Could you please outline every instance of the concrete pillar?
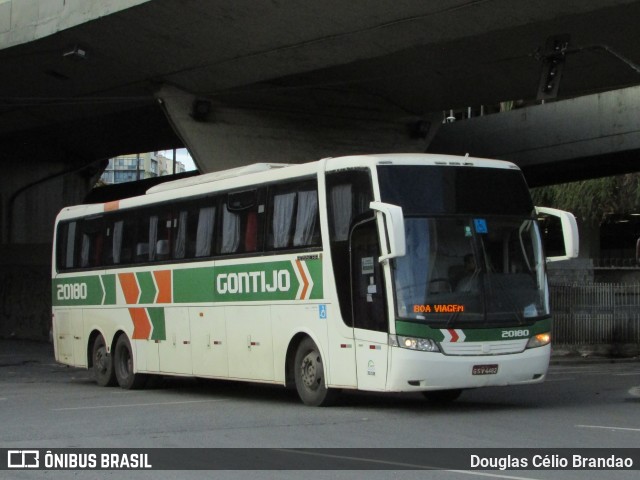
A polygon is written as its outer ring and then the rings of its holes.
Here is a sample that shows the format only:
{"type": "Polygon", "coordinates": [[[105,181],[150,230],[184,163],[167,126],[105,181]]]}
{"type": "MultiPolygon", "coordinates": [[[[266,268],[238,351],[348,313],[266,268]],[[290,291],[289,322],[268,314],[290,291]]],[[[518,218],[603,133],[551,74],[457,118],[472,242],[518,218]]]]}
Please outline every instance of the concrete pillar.
{"type": "Polygon", "coordinates": [[[72,167],[58,162],[50,163],[30,156],[26,158],[3,159],[4,168],[0,180],[0,204],[2,211],[0,230],[2,237],[0,244],[0,339],[13,337],[40,340],[48,339],[51,320],[51,267],[52,241],[55,216],[64,206],[81,203],[92,185],[92,180],[72,167]],[[28,160],[30,168],[24,168],[28,160]]]}

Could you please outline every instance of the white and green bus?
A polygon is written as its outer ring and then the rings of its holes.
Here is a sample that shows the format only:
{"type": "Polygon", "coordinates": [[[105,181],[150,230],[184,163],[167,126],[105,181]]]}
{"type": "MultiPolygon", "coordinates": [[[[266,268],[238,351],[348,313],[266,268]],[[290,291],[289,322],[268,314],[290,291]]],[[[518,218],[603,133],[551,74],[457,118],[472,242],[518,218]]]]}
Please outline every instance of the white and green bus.
{"type": "MultiPolygon", "coordinates": [[[[102,204],[81,205],[63,209],[56,219],[52,277],[53,329],[56,361],[93,370],[99,386],[119,385],[126,389],[142,387],[150,375],[173,375],[272,383],[295,387],[304,404],[325,405],[342,389],[384,392],[423,392],[428,399],[454,400],[463,389],[543,382],[549,365],[551,321],[546,269],[537,210],[521,172],[514,164],[494,160],[422,154],[399,154],[331,158],[301,165],[259,164],[169,182],[150,188],[145,195],[102,204]]],[[[572,214],[544,209],[546,214],[558,216],[563,227],[564,259],[577,256],[577,229],[572,214]]]]}

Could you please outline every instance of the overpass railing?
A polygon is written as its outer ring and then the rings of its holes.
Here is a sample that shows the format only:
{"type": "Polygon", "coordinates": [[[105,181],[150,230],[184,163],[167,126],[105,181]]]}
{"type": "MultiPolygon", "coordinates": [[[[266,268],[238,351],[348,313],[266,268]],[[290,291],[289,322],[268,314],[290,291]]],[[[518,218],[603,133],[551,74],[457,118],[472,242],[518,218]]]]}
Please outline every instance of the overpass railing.
{"type": "Polygon", "coordinates": [[[622,268],[633,268],[637,269],[640,268],[640,265],[636,259],[631,257],[622,258],[618,257],[604,257],[602,258],[593,258],[593,264],[594,268],[599,268],[604,269],[611,268],[609,269],[622,268]]]}
{"type": "Polygon", "coordinates": [[[550,299],[554,322],[552,336],[554,344],[571,346],[606,345],[614,349],[620,346],[633,344],[640,347],[640,284],[593,283],[578,285],[550,285],[550,299]]]}

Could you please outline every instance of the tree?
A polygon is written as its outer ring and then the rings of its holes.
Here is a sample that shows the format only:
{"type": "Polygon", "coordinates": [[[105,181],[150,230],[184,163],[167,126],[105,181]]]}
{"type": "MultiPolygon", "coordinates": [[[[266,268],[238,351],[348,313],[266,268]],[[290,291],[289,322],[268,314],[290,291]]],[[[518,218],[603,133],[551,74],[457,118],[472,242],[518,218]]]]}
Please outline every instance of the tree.
{"type": "Polygon", "coordinates": [[[608,214],[623,214],[640,213],[640,172],[622,175],[588,180],[536,188],[532,189],[532,196],[536,205],[562,209],[572,212],[576,217],[586,224],[596,226],[600,224],[608,214]]]}

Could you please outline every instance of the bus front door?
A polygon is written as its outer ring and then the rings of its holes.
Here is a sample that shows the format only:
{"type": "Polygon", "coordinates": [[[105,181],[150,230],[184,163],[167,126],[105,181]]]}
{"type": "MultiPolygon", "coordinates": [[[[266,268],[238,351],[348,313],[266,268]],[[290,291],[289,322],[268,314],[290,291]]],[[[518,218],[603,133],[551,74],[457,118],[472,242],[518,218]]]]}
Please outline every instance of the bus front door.
{"type": "Polygon", "coordinates": [[[356,357],[358,388],[364,390],[383,391],[386,385],[388,358],[388,318],[382,268],[379,262],[380,247],[375,219],[369,219],[356,224],[352,230],[350,242],[351,248],[351,280],[353,311],[353,322],[356,357]]]}

